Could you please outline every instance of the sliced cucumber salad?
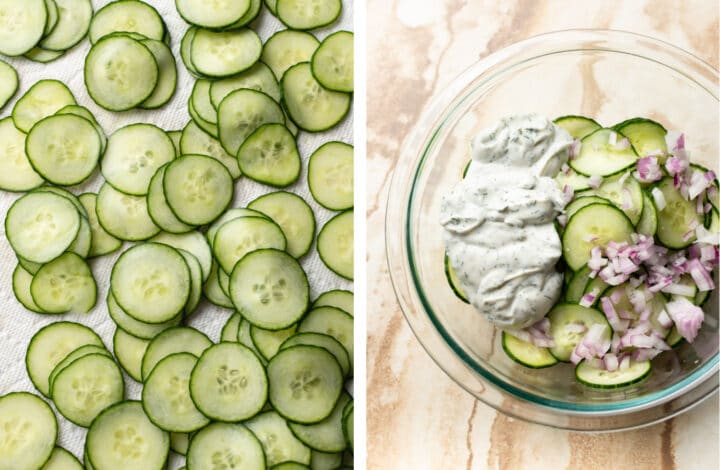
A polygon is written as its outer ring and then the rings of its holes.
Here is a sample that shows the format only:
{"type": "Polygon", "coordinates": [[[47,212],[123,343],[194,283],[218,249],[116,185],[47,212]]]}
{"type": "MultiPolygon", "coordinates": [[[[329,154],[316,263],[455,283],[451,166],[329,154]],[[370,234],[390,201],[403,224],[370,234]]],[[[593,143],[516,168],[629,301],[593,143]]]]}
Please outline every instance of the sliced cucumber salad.
{"type": "MultiPolygon", "coordinates": [[[[637,383],[652,374],[652,359],[684,341],[692,342],[702,331],[704,315],[702,306],[715,286],[719,238],[717,210],[718,185],[715,172],[689,161],[684,134],[669,131],[661,124],[646,118],[634,118],[606,128],[594,120],[581,116],[563,116],[553,121],[575,139],[569,151],[569,160],[555,177],[559,188],[574,195],[555,225],[561,238],[565,285],[561,299],[541,321],[525,329],[503,331],[502,347],[510,359],[526,367],[539,369],[565,362],[574,364],[577,383],[596,388],[617,388],[637,383]]],[[[467,302],[453,267],[445,257],[445,271],[449,287],[460,300],[467,302]]]]}

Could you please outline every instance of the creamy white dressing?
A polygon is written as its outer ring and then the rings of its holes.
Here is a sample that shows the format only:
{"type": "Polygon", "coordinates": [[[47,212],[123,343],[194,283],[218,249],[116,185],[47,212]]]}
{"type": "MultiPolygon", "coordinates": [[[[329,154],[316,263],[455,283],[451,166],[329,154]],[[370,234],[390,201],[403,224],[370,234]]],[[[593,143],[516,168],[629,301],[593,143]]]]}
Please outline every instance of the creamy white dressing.
{"type": "Polygon", "coordinates": [[[572,137],[545,117],[530,114],[505,117],[494,126],[480,132],[473,140],[471,146],[472,160],[466,177],[443,197],[440,220],[445,229],[443,236],[450,262],[457,274],[460,284],[472,305],[498,327],[508,329],[525,328],[546,315],[559,298],[562,286],[562,274],[554,268],[561,256],[561,242],[553,223],[564,207],[565,201],[561,190],[552,178],[567,160],[572,137]]]}

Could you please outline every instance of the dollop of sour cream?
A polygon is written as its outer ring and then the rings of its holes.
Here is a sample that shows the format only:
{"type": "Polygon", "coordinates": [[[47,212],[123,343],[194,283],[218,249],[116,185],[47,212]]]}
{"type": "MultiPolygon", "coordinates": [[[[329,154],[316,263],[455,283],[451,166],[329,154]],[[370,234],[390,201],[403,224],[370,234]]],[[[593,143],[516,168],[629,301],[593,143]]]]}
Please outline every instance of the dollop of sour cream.
{"type": "Polygon", "coordinates": [[[440,220],[444,228],[443,236],[450,262],[457,274],[461,286],[473,306],[493,323],[502,329],[517,329],[530,326],[547,314],[560,296],[562,285],[562,274],[555,269],[562,252],[560,239],[553,222],[564,208],[566,202],[562,191],[553,178],[568,159],[568,150],[573,140],[569,134],[546,118],[535,114],[508,116],[477,135],[471,143],[472,160],[466,177],[442,199],[440,220]]]}

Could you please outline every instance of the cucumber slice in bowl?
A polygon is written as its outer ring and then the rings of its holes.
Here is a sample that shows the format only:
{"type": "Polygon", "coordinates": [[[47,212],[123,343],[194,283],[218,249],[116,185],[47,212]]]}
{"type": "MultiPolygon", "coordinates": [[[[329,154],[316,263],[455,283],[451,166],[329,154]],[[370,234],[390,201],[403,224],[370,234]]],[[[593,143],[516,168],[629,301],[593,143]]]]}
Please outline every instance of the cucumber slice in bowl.
{"type": "Polygon", "coordinates": [[[611,339],[612,330],[604,314],[594,308],[589,308],[574,304],[561,304],[556,306],[549,312],[547,317],[550,322],[550,335],[555,342],[556,346],[549,349],[550,353],[559,361],[568,362],[573,351],[583,338],[587,330],[596,323],[605,326],[602,337],[603,341],[611,339]],[[583,327],[582,333],[575,328],[578,325],[583,327]]]}
{"type": "Polygon", "coordinates": [[[255,435],[243,424],[213,423],[195,434],[190,443],[187,454],[187,470],[203,470],[211,468],[232,468],[241,462],[243,470],[266,470],[266,460],[261,443],[255,435]]]}
{"type": "Polygon", "coordinates": [[[35,124],[28,134],[26,144],[26,153],[34,169],[48,181],[54,184],[64,186],[76,185],[87,179],[95,169],[99,160],[102,146],[100,137],[93,123],[81,117],[68,114],[49,116],[35,124]]]}
{"type": "Polygon", "coordinates": [[[42,266],[33,278],[30,288],[31,295],[39,308],[45,312],[58,314],[71,312],[76,313],[87,313],[95,306],[97,298],[97,287],[91,271],[84,259],[72,252],[68,252],[42,266]]]}
{"type": "Polygon", "coordinates": [[[656,213],[658,218],[656,236],[663,245],[675,249],[681,249],[687,247],[695,241],[696,237],[695,230],[690,228],[693,224],[702,225],[704,221],[702,214],[698,214],[695,207],[695,203],[684,198],[674,185],[672,177],[662,179],[651,191],[661,191],[667,205],[656,213]]]}
{"type": "Polygon", "coordinates": [[[37,396],[24,392],[16,392],[0,397],[0,427],[3,431],[3,438],[0,442],[0,454],[2,458],[3,469],[32,469],[41,468],[50,457],[53,451],[58,432],[57,420],[50,406],[37,396]]]}
{"type": "Polygon", "coordinates": [[[124,470],[135,468],[142,468],[159,469],[164,467],[169,453],[169,435],[154,425],[148,418],[144,412],[141,403],[136,401],[126,401],[107,408],[94,420],[87,434],[86,450],[93,469],[124,470]]]}
{"type": "Polygon", "coordinates": [[[285,72],[282,79],[283,101],[290,117],[300,129],[310,132],[320,132],[331,128],[338,124],[348,113],[352,99],[350,94],[327,90],[312,76],[311,65],[308,61],[293,66],[285,72]]]}
{"type": "Polygon", "coordinates": [[[659,162],[664,163],[667,152],[667,145],[665,141],[666,129],[658,123],[649,119],[643,118],[633,118],[613,126],[618,132],[627,137],[639,156],[643,156],[651,154],[659,154],[659,162]]]}
{"type": "Polygon", "coordinates": [[[10,244],[17,255],[28,261],[42,264],[51,261],[68,249],[75,239],[80,229],[80,214],[70,200],[56,194],[47,192],[32,192],[19,199],[9,208],[5,222],[5,230],[10,244]]]}
{"type": "Polygon", "coordinates": [[[582,139],[588,135],[602,127],[594,120],[586,117],[573,115],[569,115],[556,118],[553,122],[566,131],[575,139],[582,139]]]}
{"type": "Polygon", "coordinates": [[[9,56],[17,56],[22,55],[33,49],[43,36],[48,15],[44,0],[28,0],[24,1],[10,0],[0,0],[0,45],[0,53],[9,56]]]}
{"type": "Polygon", "coordinates": [[[531,343],[522,340],[506,332],[502,332],[502,343],[503,349],[510,359],[526,367],[537,369],[555,365],[558,361],[547,349],[536,346],[531,343]]]}
{"type": "Polygon", "coordinates": [[[652,365],[650,361],[644,361],[638,362],[632,361],[627,369],[618,369],[612,372],[601,368],[594,367],[586,361],[582,361],[577,366],[575,370],[575,375],[577,380],[584,385],[595,388],[603,388],[608,389],[624,387],[637,383],[649,376],[652,370],[652,365]]]}
{"type": "Polygon", "coordinates": [[[88,427],[99,413],[110,406],[122,400],[124,396],[124,381],[121,371],[113,359],[103,354],[89,354],[76,360],[64,368],[54,379],[52,386],[52,398],[59,412],[70,421],[82,427],[88,427]]]}
{"type": "Polygon", "coordinates": [[[637,224],[640,219],[644,205],[644,201],[642,189],[639,182],[633,177],[628,176],[623,179],[622,174],[605,179],[597,189],[589,189],[578,194],[582,196],[587,194],[591,194],[608,200],[613,203],[627,215],[633,225],[637,224]]]}
{"type": "Polygon", "coordinates": [[[568,222],[562,236],[563,256],[569,267],[575,271],[582,267],[590,258],[592,248],[596,246],[605,247],[609,241],[632,243],[633,225],[624,213],[615,207],[607,204],[600,204],[594,203],[579,209],[568,222]]]}
{"type": "Polygon", "coordinates": [[[269,362],[267,370],[270,387],[270,401],[276,411],[290,421],[308,424],[317,423],[329,417],[342,393],[343,381],[342,370],[333,356],[326,350],[315,346],[299,345],[282,350],[269,362]]]}
{"type": "Polygon", "coordinates": [[[245,346],[237,343],[219,343],[207,349],[200,357],[192,372],[190,380],[190,394],[194,403],[203,414],[217,421],[234,422],[244,420],[256,415],[267,402],[268,382],[264,367],[254,352],[245,346]]]}
{"type": "Polygon", "coordinates": [[[159,68],[155,58],[150,49],[140,42],[123,35],[111,35],[100,40],[93,46],[86,57],[84,69],[85,77],[85,85],[90,96],[96,104],[110,111],[122,111],[131,109],[143,103],[151,96],[157,85],[159,77],[159,68]]]}
{"type": "Polygon", "coordinates": [[[339,31],[325,38],[314,54],[311,61],[313,75],[323,87],[335,91],[352,93],[354,88],[354,36],[352,32],[346,31],[339,31]]]}
{"type": "Polygon", "coordinates": [[[570,167],[580,174],[587,176],[597,175],[602,176],[609,176],[620,172],[636,163],[638,156],[632,146],[624,147],[610,144],[613,133],[617,143],[626,137],[612,129],[601,128],[583,138],[579,154],[575,159],[569,161],[570,167]]]}
{"type": "Polygon", "coordinates": [[[234,266],[230,280],[230,297],[235,307],[244,318],[255,326],[270,330],[284,329],[296,323],[304,314],[309,304],[309,287],[307,277],[299,263],[284,251],[273,249],[260,249],[246,255],[234,266]]]}

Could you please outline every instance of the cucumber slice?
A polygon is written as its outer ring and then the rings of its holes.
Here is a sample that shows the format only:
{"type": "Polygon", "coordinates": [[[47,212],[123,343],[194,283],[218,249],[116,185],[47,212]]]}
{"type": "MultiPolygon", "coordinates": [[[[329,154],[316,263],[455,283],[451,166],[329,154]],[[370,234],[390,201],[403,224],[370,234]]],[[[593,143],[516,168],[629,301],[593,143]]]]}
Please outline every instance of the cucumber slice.
{"type": "Polygon", "coordinates": [[[302,62],[310,62],[320,43],[315,36],[310,33],[300,31],[282,30],[277,32],[270,38],[266,42],[263,48],[261,60],[271,68],[275,76],[278,80],[282,79],[285,72],[292,66],[302,62]]]}
{"type": "Polygon", "coordinates": [[[218,267],[217,263],[213,263],[210,275],[203,287],[203,293],[210,302],[218,306],[226,308],[233,308],[232,302],[228,296],[222,290],[218,282],[218,267]]]}
{"type": "Polygon", "coordinates": [[[115,356],[122,367],[129,376],[138,382],[142,382],[142,375],[141,368],[143,358],[150,342],[148,339],[139,338],[134,336],[120,328],[117,328],[113,337],[113,349],[115,356]]]}
{"type": "Polygon", "coordinates": [[[618,149],[617,147],[610,145],[611,134],[615,133],[618,142],[625,137],[613,129],[602,128],[597,130],[583,138],[579,154],[576,158],[568,162],[571,168],[580,174],[587,176],[597,175],[602,176],[607,176],[616,174],[632,166],[637,161],[638,157],[632,146],[626,149],[618,149]]]}
{"type": "Polygon", "coordinates": [[[181,154],[197,154],[210,156],[223,164],[230,173],[233,179],[238,179],[241,175],[237,158],[227,153],[217,139],[204,131],[194,121],[190,121],[183,130],[180,145],[181,154]]]}
{"type": "Polygon", "coordinates": [[[593,293],[595,299],[591,305],[591,306],[595,306],[599,301],[601,297],[610,286],[602,280],[599,276],[594,277],[596,278],[591,278],[587,285],[583,294],[589,294],[593,293]]]}
{"type": "Polygon", "coordinates": [[[96,129],[101,142],[101,155],[104,154],[107,146],[107,138],[105,135],[104,131],[92,113],[86,108],[76,105],[68,105],[57,112],[56,115],[69,114],[81,117],[91,122],[96,129]]]}
{"type": "MultiPolygon", "coordinates": [[[[261,410],[267,400],[268,382],[264,367],[256,355],[248,348],[238,343],[220,343],[209,348],[201,356],[192,372],[190,383],[190,393],[196,406],[205,415],[215,420],[228,422],[249,419],[261,410]]],[[[199,433],[193,440],[192,446],[199,433]]]]}
{"type": "Polygon", "coordinates": [[[324,334],[328,335],[336,339],[345,349],[349,356],[351,370],[354,362],[354,324],[353,317],[345,311],[332,307],[318,307],[312,309],[301,322],[298,328],[298,332],[303,333],[308,332],[324,334]]]}
{"type": "Polygon", "coordinates": [[[257,349],[252,339],[251,332],[250,334],[251,325],[246,319],[242,319],[238,328],[237,334],[236,341],[250,349],[258,357],[260,361],[264,366],[267,365],[267,362],[260,352],[257,349]]]}
{"type": "Polygon", "coordinates": [[[187,433],[170,433],[170,448],[175,452],[181,455],[186,455],[189,445],[191,435],[187,433]]]}
{"type": "Polygon", "coordinates": [[[625,387],[639,382],[649,376],[652,370],[652,366],[650,361],[645,361],[637,362],[631,361],[630,366],[624,370],[618,369],[611,372],[604,369],[595,368],[586,361],[583,361],[577,365],[575,371],[576,379],[582,384],[590,387],[607,389],[625,387]]]}
{"type": "Polygon", "coordinates": [[[190,49],[190,59],[195,69],[201,74],[212,77],[225,77],[237,74],[252,67],[259,60],[262,49],[262,43],[260,37],[251,29],[244,29],[219,32],[202,29],[198,29],[193,38],[190,49]]]}
{"type": "Polygon", "coordinates": [[[643,118],[635,118],[619,123],[612,127],[627,137],[639,156],[644,156],[658,153],[662,156],[658,160],[663,164],[667,153],[667,146],[665,141],[666,129],[658,123],[649,119],[643,118]]]}
{"type": "Polygon", "coordinates": [[[258,249],[273,248],[279,250],[285,250],[286,240],[280,227],[272,221],[266,218],[254,217],[240,217],[224,223],[217,232],[213,242],[213,248],[217,262],[226,273],[232,272],[238,261],[248,254],[258,249]]]}
{"type": "Polygon", "coordinates": [[[49,313],[87,313],[95,306],[97,298],[97,287],[91,271],[84,259],[72,252],[67,252],[41,267],[32,280],[30,291],[33,299],[38,307],[43,311],[49,313]]]}
{"type": "Polygon", "coordinates": [[[677,249],[685,248],[694,242],[696,238],[695,231],[689,228],[694,223],[700,224],[704,223],[703,216],[696,211],[695,202],[686,200],[673,184],[673,178],[668,177],[661,180],[655,187],[663,194],[666,204],[665,208],[657,212],[658,220],[657,232],[656,234],[659,241],[664,245],[670,248],[677,249]]]}
{"type": "Polygon", "coordinates": [[[606,178],[597,189],[590,189],[582,192],[581,194],[596,195],[612,202],[625,213],[633,224],[637,224],[641,216],[644,203],[643,193],[639,182],[635,178],[628,176],[621,184],[622,175],[606,178]]]}
{"type": "Polygon", "coordinates": [[[89,30],[91,20],[93,16],[93,8],[90,0],[53,0],[57,7],[58,16],[56,25],[51,29],[53,30],[40,41],[39,46],[44,49],[54,51],[64,51],[73,47],[83,39],[89,30]]]}
{"type": "Polygon", "coordinates": [[[171,100],[177,89],[177,67],[175,59],[169,47],[162,41],[150,39],[139,41],[149,49],[153,55],[158,66],[159,74],[158,82],[153,92],[140,106],[142,109],[155,109],[161,107],[171,100]]]}
{"type": "Polygon", "coordinates": [[[104,346],[97,334],[85,326],[77,323],[67,322],[56,322],[42,328],[34,335],[29,344],[26,355],[26,365],[29,377],[37,390],[47,397],[50,393],[49,378],[54,369],[68,354],[82,346],[89,345],[104,346]]]}
{"type": "Polygon", "coordinates": [[[223,215],[213,222],[213,223],[209,228],[206,234],[207,241],[211,248],[214,246],[214,239],[217,232],[225,223],[240,217],[251,217],[268,218],[261,212],[245,208],[233,208],[226,211],[223,215]]]}
{"type": "Polygon", "coordinates": [[[73,115],[65,114],[47,117],[34,125],[28,134],[25,149],[31,164],[36,171],[51,183],[64,186],[77,185],[84,181],[92,174],[98,163],[101,151],[101,140],[94,125],[89,120],[73,115]]]}
{"type": "Polygon", "coordinates": [[[162,19],[158,12],[150,5],[142,1],[132,0],[118,0],[108,4],[95,13],[89,31],[89,39],[93,45],[105,36],[117,32],[138,33],[150,39],[163,40],[166,30],[162,19]]]}
{"type": "Polygon", "coordinates": [[[156,469],[163,468],[167,459],[169,451],[169,435],[157,427],[148,419],[143,410],[141,403],[136,401],[126,401],[110,407],[102,412],[93,422],[87,434],[86,448],[92,467],[97,469],[122,470],[133,468],[145,468],[156,469]]]}
{"type": "Polygon", "coordinates": [[[209,277],[213,262],[211,250],[207,242],[201,233],[196,231],[192,231],[184,234],[178,234],[162,233],[152,238],[151,242],[167,245],[178,249],[182,249],[187,251],[194,255],[200,263],[204,281],[209,277]]]}
{"type": "Polygon", "coordinates": [[[187,22],[199,26],[212,29],[231,26],[242,18],[250,9],[251,0],[238,0],[231,2],[209,2],[202,0],[176,0],[175,5],[180,16],[187,22]]]}
{"type": "Polygon", "coordinates": [[[230,296],[236,309],[250,323],[261,328],[272,330],[284,329],[300,320],[308,307],[309,295],[309,287],[306,275],[299,263],[285,252],[274,249],[260,249],[246,255],[236,264],[232,272],[230,282],[230,296]]]}
{"type": "Polygon", "coordinates": [[[116,131],[109,137],[107,149],[102,162],[102,173],[105,180],[117,190],[130,195],[141,196],[147,194],[151,179],[159,168],[175,159],[175,153],[173,143],[165,131],[151,124],[132,124],[116,131]]]}
{"type": "Polygon", "coordinates": [[[348,210],[337,215],[327,222],[318,235],[317,248],[320,257],[324,264],[331,270],[340,276],[353,281],[354,271],[354,214],[353,210],[348,210]]]}
{"type": "Polygon", "coordinates": [[[336,470],[342,467],[343,456],[342,453],[324,453],[317,451],[311,451],[311,457],[310,468],[314,470],[336,470]]]}
{"type": "Polygon", "coordinates": [[[182,130],[175,130],[173,131],[167,131],[168,135],[171,139],[175,148],[176,158],[183,154],[182,153],[180,148],[180,144],[182,136],[182,130]]]}
{"type": "Polygon", "coordinates": [[[113,267],[110,280],[110,285],[114,298],[124,311],[134,318],[146,323],[162,323],[171,320],[181,313],[187,302],[190,292],[190,271],[183,257],[175,249],[156,243],[148,243],[134,246],[122,254],[113,267]]]}
{"type": "Polygon", "coordinates": [[[121,371],[112,358],[102,354],[88,354],[74,361],[62,369],[55,377],[52,383],[52,397],[56,407],[63,416],[73,423],[83,427],[88,427],[99,413],[110,406],[122,400],[124,396],[124,383],[121,371]]]}
{"type": "Polygon", "coordinates": [[[310,30],[331,24],[339,17],[342,9],[342,2],[338,0],[277,0],[276,5],[276,12],[278,19],[291,29],[304,30],[310,30]]]}
{"type": "Polygon", "coordinates": [[[264,0],[264,2],[269,11],[274,15],[276,15],[276,8],[277,0],[264,0]]]}
{"type": "Polygon", "coordinates": [[[23,55],[34,47],[41,39],[44,33],[48,14],[44,0],[30,0],[19,2],[15,0],[0,0],[0,38],[0,53],[9,56],[16,56],[23,55]]]}
{"type": "Polygon", "coordinates": [[[352,292],[343,290],[331,290],[320,295],[313,303],[313,307],[329,306],[338,308],[354,316],[354,295],[352,292]]]}
{"type": "Polygon", "coordinates": [[[43,119],[52,115],[66,106],[77,104],[72,93],[65,84],[56,80],[40,80],[31,87],[16,103],[12,112],[12,118],[17,129],[27,134],[34,125],[43,119]]]}
{"type": "Polygon", "coordinates": [[[575,170],[570,169],[568,173],[563,172],[559,172],[555,177],[555,179],[561,189],[566,185],[571,188],[576,192],[590,188],[589,183],[589,179],[587,176],[581,175],[574,171],[575,170]]]}
{"type": "Polygon", "coordinates": [[[295,138],[285,126],[281,124],[270,123],[262,125],[246,138],[240,147],[238,153],[238,161],[240,169],[244,175],[258,182],[277,187],[285,187],[296,182],[300,175],[301,161],[295,138]]]}
{"type": "Polygon", "coordinates": [[[19,264],[14,268],[12,282],[13,288],[13,292],[17,300],[27,309],[36,313],[45,313],[35,304],[30,291],[30,287],[34,276],[28,272],[19,264]]]}
{"type": "Polygon", "coordinates": [[[152,324],[141,322],[127,314],[118,304],[111,292],[109,292],[107,298],[107,304],[109,316],[116,324],[120,328],[132,335],[144,339],[152,339],[160,333],[179,324],[182,319],[181,315],[167,322],[158,324],[152,324]]]}
{"type": "Polygon", "coordinates": [[[155,225],[148,212],[147,199],[143,196],[132,196],[116,190],[109,184],[105,182],[99,191],[96,202],[96,212],[100,226],[107,232],[118,239],[130,241],[146,240],[160,232],[160,228],[155,225]]]}
{"type": "Polygon", "coordinates": [[[187,353],[177,353],[166,357],[157,364],[145,381],[142,393],[142,399],[143,407],[149,419],[156,425],[162,429],[174,432],[193,432],[207,425],[210,421],[196,408],[191,399],[189,385],[191,374],[198,360],[194,355],[187,353]]]}
{"type": "Polygon", "coordinates": [[[248,10],[237,22],[233,23],[229,29],[235,29],[240,28],[247,25],[255,20],[259,15],[262,4],[262,0],[250,0],[250,7],[248,10]]]}
{"type": "Polygon", "coordinates": [[[202,155],[185,155],[174,161],[166,168],[163,184],[165,194],[168,204],[180,221],[192,225],[203,225],[211,222],[223,213],[232,200],[234,189],[232,177],[224,165],[212,158],[202,155]]]}
{"type": "Polygon", "coordinates": [[[293,325],[283,330],[267,330],[250,325],[250,332],[251,340],[264,359],[269,360],[277,353],[283,343],[289,338],[294,335],[297,329],[297,325],[293,325]]]}
{"type": "Polygon", "coordinates": [[[281,108],[271,97],[255,90],[242,89],[230,93],[221,103],[218,109],[218,121],[219,139],[227,153],[237,155],[242,143],[257,129],[264,124],[275,123],[284,124],[285,117],[281,108]]]}
{"type": "Polygon", "coordinates": [[[292,256],[299,259],[309,252],[315,235],[316,222],[312,209],[301,197],[293,193],[281,191],[260,196],[248,204],[248,208],[259,211],[272,219],[281,229],[287,242],[286,251],[292,256]]]}
{"type": "Polygon", "coordinates": [[[191,94],[192,107],[201,119],[213,125],[217,125],[217,111],[210,100],[210,93],[211,81],[207,79],[201,79],[196,81],[191,94]]]}
{"type": "Polygon", "coordinates": [[[566,131],[575,139],[581,140],[588,135],[602,127],[595,120],[581,116],[569,115],[556,118],[553,122],[566,131]]]}
{"type": "Polygon", "coordinates": [[[81,217],[80,229],[76,238],[67,250],[72,252],[84,259],[88,256],[90,250],[92,234],[90,224],[85,217],[81,217]]]}
{"type": "Polygon", "coordinates": [[[165,358],[178,353],[188,353],[198,357],[213,344],[206,335],[199,331],[189,327],[176,327],[167,330],[157,335],[151,342],[143,358],[141,370],[143,379],[146,380],[160,361],[165,358]]]}
{"type": "Polygon", "coordinates": [[[210,99],[213,106],[218,108],[223,99],[234,91],[241,89],[250,89],[262,92],[279,102],[281,98],[281,93],[280,86],[272,71],[267,65],[260,61],[247,70],[236,76],[212,82],[210,88],[210,99]]]}
{"type": "Polygon", "coordinates": [[[0,189],[7,191],[22,192],[31,190],[41,185],[44,181],[41,175],[36,172],[32,167],[25,151],[26,134],[20,131],[15,127],[11,118],[7,117],[0,121],[0,154],[4,157],[0,159],[0,189]]]}
{"type": "Polygon", "coordinates": [[[286,420],[275,411],[268,411],[254,417],[245,424],[260,441],[266,456],[267,466],[271,467],[280,463],[289,461],[309,464],[311,459],[311,450],[304,444],[292,433],[286,420]]]}
{"type": "Polygon", "coordinates": [[[350,376],[352,371],[351,366],[350,357],[347,351],[343,345],[333,337],[325,334],[308,332],[306,333],[297,333],[282,343],[279,349],[285,349],[297,345],[308,345],[320,347],[326,350],[332,354],[338,362],[341,367],[344,377],[350,376]]]}
{"type": "MultiPolygon", "coordinates": [[[[141,104],[150,98],[158,83],[160,74],[158,65],[153,54],[147,46],[140,42],[123,35],[111,35],[101,39],[91,49],[85,59],[85,85],[90,96],[96,104],[110,111],[122,111],[131,109],[141,104]]],[[[134,0],[133,3],[144,4],[134,0]]]]}
{"type": "Polygon", "coordinates": [[[4,61],[0,60],[0,109],[4,107],[17,92],[19,81],[17,72],[13,66],[4,61]]]}
{"type": "Polygon", "coordinates": [[[353,402],[349,402],[346,406],[346,410],[349,409],[349,411],[343,413],[342,427],[345,438],[351,450],[354,450],[354,409],[353,402]]]}
{"type": "Polygon", "coordinates": [[[595,203],[599,203],[612,204],[611,201],[603,197],[593,195],[588,192],[581,192],[577,195],[578,197],[565,207],[565,213],[568,219],[573,215],[580,209],[588,205],[595,203]]]}
{"type": "Polygon", "coordinates": [[[341,452],[346,449],[347,443],[343,431],[343,412],[346,405],[352,401],[350,395],[343,391],[331,414],[326,418],[318,423],[306,425],[307,424],[291,423],[288,424],[293,434],[301,441],[313,449],[325,452],[341,452]]]}
{"type": "Polygon", "coordinates": [[[295,462],[284,462],[279,464],[272,467],[272,470],[307,470],[311,468],[305,465],[295,462]]]}
{"type": "Polygon", "coordinates": [[[342,371],[334,356],[322,348],[305,345],[298,345],[280,351],[268,364],[267,371],[270,387],[270,401],[277,412],[290,421],[308,424],[317,423],[330,416],[341,395],[343,383],[342,371]]]}
{"type": "Polygon", "coordinates": [[[187,455],[187,470],[202,470],[212,468],[232,468],[242,462],[242,470],[265,470],[266,466],[265,462],[266,458],[260,442],[250,430],[242,424],[214,423],[196,433],[190,443],[187,455]]]}
{"type": "Polygon", "coordinates": [[[674,347],[681,343],[685,339],[679,333],[676,327],[673,324],[673,326],[668,334],[665,339],[666,343],[672,347],[674,347]]]}
{"type": "Polygon", "coordinates": [[[593,324],[600,324],[606,326],[602,339],[609,341],[612,333],[612,330],[604,314],[597,310],[592,308],[588,308],[573,304],[561,304],[556,306],[549,312],[547,317],[550,322],[550,334],[555,342],[556,346],[549,349],[550,353],[559,361],[568,362],[572,352],[580,341],[584,338],[585,332],[579,333],[572,329],[568,329],[568,325],[583,325],[587,331],[593,324]]]}
{"type": "Polygon", "coordinates": [[[18,264],[29,273],[33,276],[37,273],[42,266],[42,264],[37,263],[26,260],[21,257],[16,255],[18,260],[18,264]]]}
{"type": "Polygon", "coordinates": [[[311,63],[313,75],[322,86],[333,91],[352,93],[354,88],[354,33],[347,31],[338,31],[325,38],[313,55],[311,63]]]}
{"type": "Polygon", "coordinates": [[[42,470],[83,470],[84,468],[82,464],[68,451],[60,447],[55,447],[49,459],[42,468],[42,470]]]}
{"type": "MultiPolygon", "coordinates": [[[[0,427],[3,431],[3,438],[0,442],[0,453],[3,457],[2,464],[5,469],[32,469],[41,468],[50,458],[57,438],[58,430],[57,420],[50,406],[37,396],[24,392],[15,392],[0,397],[0,427]]],[[[0,3],[0,9],[5,6],[0,3]]]]}
{"type": "Polygon", "coordinates": [[[50,51],[37,47],[36,47],[31,50],[22,56],[35,62],[42,63],[48,63],[58,59],[64,55],[66,51],[50,51]]]}
{"type": "Polygon", "coordinates": [[[503,349],[510,359],[526,367],[537,369],[555,365],[559,361],[545,348],[537,347],[531,343],[524,341],[506,332],[502,332],[502,343],[503,349]]]}
{"type": "Polygon", "coordinates": [[[325,89],[312,75],[310,62],[304,62],[296,65],[287,70],[283,76],[281,85],[283,93],[283,101],[290,117],[299,128],[311,132],[318,132],[330,129],[339,123],[348,113],[352,99],[350,94],[333,91],[325,89]]]}
{"type": "Polygon", "coordinates": [[[5,223],[5,230],[9,242],[16,254],[26,260],[37,263],[46,263],[54,259],[61,254],[72,244],[80,230],[80,214],[69,199],[49,192],[34,192],[25,195],[14,202],[8,211],[5,223]]]}
{"type": "Polygon", "coordinates": [[[574,273],[566,289],[564,298],[567,303],[579,303],[590,281],[590,277],[591,269],[585,265],[574,272],[574,273]]]}
{"type": "Polygon", "coordinates": [[[191,276],[191,291],[186,305],[184,311],[185,316],[191,315],[197,308],[202,296],[202,286],[203,282],[202,273],[202,268],[197,258],[189,252],[179,248],[178,251],[184,258],[190,270],[191,276]]]}
{"type": "Polygon", "coordinates": [[[183,63],[190,74],[197,78],[202,78],[202,76],[195,68],[192,63],[191,58],[191,54],[192,42],[197,31],[199,27],[191,26],[186,32],[183,37],[181,41],[180,54],[183,63]]]}
{"type": "Polygon", "coordinates": [[[647,192],[643,192],[643,209],[639,220],[636,225],[637,233],[651,237],[656,234],[658,225],[658,219],[656,206],[652,198],[648,196],[647,192]]]}
{"type": "Polygon", "coordinates": [[[455,270],[451,264],[447,252],[444,257],[444,270],[446,278],[450,287],[455,295],[461,300],[465,303],[470,303],[468,298],[460,284],[457,274],[455,270]]]}
{"type": "Polygon", "coordinates": [[[148,189],[147,202],[149,216],[158,227],[167,232],[177,234],[185,233],[191,231],[194,227],[181,222],[172,211],[167,202],[164,191],[164,177],[167,164],[157,170],[152,178],[148,189]]]}
{"type": "Polygon", "coordinates": [[[308,183],[311,194],[318,203],[327,209],[340,211],[352,208],[354,204],[354,148],[350,145],[340,142],[328,142],[316,150],[310,157],[308,168],[308,183]]]}
{"type": "Polygon", "coordinates": [[[221,331],[220,342],[236,342],[238,338],[238,331],[242,320],[242,316],[239,313],[235,312],[228,319],[224,325],[221,331]]]}
{"type": "Polygon", "coordinates": [[[605,247],[609,241],[632,243],[631,235],[635,232],[631,222],[623,212],[613,206],[605,204],[591,204],[577,211],[567,224],[562,235],[563,256],[569,267],[576,271],[590,260],[591,249],[595,246],[605,247]]]}

